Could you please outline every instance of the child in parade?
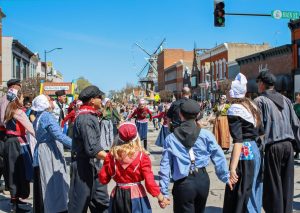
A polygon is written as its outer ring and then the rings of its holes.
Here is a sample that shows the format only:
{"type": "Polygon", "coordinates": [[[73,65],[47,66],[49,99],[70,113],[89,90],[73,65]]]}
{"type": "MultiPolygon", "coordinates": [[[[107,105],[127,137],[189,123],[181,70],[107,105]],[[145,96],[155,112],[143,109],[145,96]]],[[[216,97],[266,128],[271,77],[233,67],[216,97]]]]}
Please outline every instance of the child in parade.
{"type": "Polygon", "coordinates": [[[223,213],[238,213],[243,212],[260,213],[262,204],[262,179],[260,175],[261,157],[258,146],[261,146],[259,138],[260,115],[258,108],[254,103],[245,97],[247,89],[247,79],[243,74],[239,73],[231,85],[231,90],[229,91],[230,101],[232,104],[227,113],[230,133],[234,143],[229,169],[230,167],[230,176],[231,182],[235,183],[233,190],[226,187],[224,200],[223,213]]]}
{"type": "Polygon", "coordinates": [[[170,105],[165,105],[164,107],[164,111],[159,113],[158,115],[152,117],[154,118],[152,119],[156,118],[163,119],[163,124],[158,137],[155,143],[155,145],[162,147],[163,147],[164,142],[166,137],[170,134],[168,126],[167,114],[168,110],[170,107],[170,105]]]}
{"type": "Polygon", "coordinates": [[[11,202],[13,205],[13,211],[19,211],[20,207],[19,204],[23,204],[25,203],[18,198],[24,199],[28,198],[30,193],[30,186],[29,184],[32,179],[33,175],[32,158],[29,145],[26,139],[26,132],[28,132],[33,136],[35,136],[34,130],[32,125],[25,113],[22,109],[23,105],[23,95],[20,89],[10,88],[7,93],[7,99],[9,102],[6,109],[4,119],[5,126],[7,139],[5,141],[3,154],[5,166],[7,174],[8,182],[8,186],[11,196],[11,202]]]}
{"type": "Polygon", "coordinates": [[[155,181],[151,166],[151,161],[149,157],[145,152],[140,143],[140,139],[137,132],[137,128],[134,123],[124,122],[119,126],[119,137],[116,143],[107,155],[104,161],[104,164],[99,174],[99,181],[103,184],[108,184],[112,178],[117,184],[111,194],[109,212],[116,213],[140,213],[151,212],[151,207],[144,188],[140,181],[145,180],[145,185],[147,190],[152,196],[157,198],[161,207],[164,207],[170,203],[169,200],[165,199],[161,193],[159,187],[155,181]]]}
{"type": "Polygon", "coordinates": [[[206,170],[210,160],[212,160],[215,166],[216,174],[221,181],[230,185],[231,187],[231,182],[229,182],[229,173],[225,157],[223,152],[216,142],[215,138],[211,132],[207,130],[198,128],[195,120],[200,111],[200,106],[196,101],[189,99],[183,102],[180,106],[180,111],[179,115],[182,123],[165,139],[164,148],[160,165],[160,170],[159,174],[160,178],[160,185],[162,194],[167,198],[169,197],[169,193],[170,173],[174,181],[174,184],[172,192],[174,201],[174,213],[204,212],[209,190],[210,180],[206,170]]]}
{"type": "Polygon", "coordinates": [[[139,103],[138,108],[135,109],[131,115],[129,115],[128,119],[130,119],[135,116],[137,116],[136,120],[136,124],[141,141],[145,142],[144,143],[144,147],[147,151],[147,138],[148,126],[148,122],[147,115],[151,116],[150,117],[150,121],[152,121],[152,114],[150,110],[146,107],[146,102],[144,99],[140,99],[139,103]]]}

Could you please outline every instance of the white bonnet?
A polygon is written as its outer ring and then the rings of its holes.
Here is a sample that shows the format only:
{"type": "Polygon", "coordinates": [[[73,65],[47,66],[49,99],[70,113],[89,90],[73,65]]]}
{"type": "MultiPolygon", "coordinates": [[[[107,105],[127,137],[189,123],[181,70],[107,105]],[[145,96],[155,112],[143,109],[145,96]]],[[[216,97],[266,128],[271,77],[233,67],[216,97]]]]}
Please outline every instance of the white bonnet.
{"type": "Polygon", "coordinates": [[[40,111],[44,111],[49,108],[50,108],[50,104],[48,98],[44,95],[42,94],[34,98],[32,102],[32,106],[31,109],[38,112],[40,111]]]}
{"type": "Polygon", "coordinates": [[[232,81],[231,88],[229,92],[230,97],[233,98],[244,98],[247,91],[247,80],[245,76],[241,73],[239,73],[236,77],[234,81],[232,81]]]}

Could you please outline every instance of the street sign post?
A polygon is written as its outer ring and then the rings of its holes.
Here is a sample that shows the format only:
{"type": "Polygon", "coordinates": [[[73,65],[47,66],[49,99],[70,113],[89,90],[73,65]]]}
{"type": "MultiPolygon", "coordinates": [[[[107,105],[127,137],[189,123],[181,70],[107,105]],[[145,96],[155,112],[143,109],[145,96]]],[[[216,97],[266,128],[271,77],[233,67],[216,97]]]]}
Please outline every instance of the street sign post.
{"type": "Polygon", "coordinates": [[[294,20],[299,18],[300,16],[300,12],[296,11],[287,11],[275,10],[271,12],[272,17],[276,19],[290,19],[294,20]]]}

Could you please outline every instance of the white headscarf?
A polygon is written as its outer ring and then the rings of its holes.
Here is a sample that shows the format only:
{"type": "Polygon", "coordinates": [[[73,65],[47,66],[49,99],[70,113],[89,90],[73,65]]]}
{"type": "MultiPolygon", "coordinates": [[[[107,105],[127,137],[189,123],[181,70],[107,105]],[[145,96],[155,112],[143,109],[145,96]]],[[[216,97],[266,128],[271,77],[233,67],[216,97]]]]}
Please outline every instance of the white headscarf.
{"type": "Polygon", "coordinates": [[[139,102],[139,104],[145,104],[147,102],[143,99],[140,99],[139,102]]]}
{"type": "Polygon", "coordinates": [[[241,73],[239,73],[236,77],[234,81],[232,82],[231,86],[231,90],[229,92],[230,97],[233,98],[244,98],[247,91],[247,80],[245,76],[241,73]]]}
{"type": "Polygon", "coordinates": [[[42,94],[43,95],[40,95],[34,98],[32,102],[32,107],[31,109],[38,112],[43,111],[44,111],[49,108],[50,108],[50,104],[48,100],[47,96],[46,96],[42,94]]]}
{"type": "Polygon", "coordinates": [[[108,98],[106,98],[102,100],[102,104],[104,107],[109,100],[110,102],[110,99],[108,98]]]}

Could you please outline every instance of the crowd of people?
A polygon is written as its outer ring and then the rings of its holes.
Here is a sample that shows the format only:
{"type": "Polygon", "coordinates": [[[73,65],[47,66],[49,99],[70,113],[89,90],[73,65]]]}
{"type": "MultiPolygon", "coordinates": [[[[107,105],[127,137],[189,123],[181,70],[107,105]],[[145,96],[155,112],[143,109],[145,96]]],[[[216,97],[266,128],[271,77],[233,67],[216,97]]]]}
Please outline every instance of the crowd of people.
{"type": "Polygon", "coordinates": [[[73,213],[92,212],[151,212],[151,206],[147,194],[157,198],[159,207],[164,208],[170,204],[169,183],[174,182],[172,191],[174,212],[204,212],[209,191],[210,179],[206,169],[211,160],[214,165],[216,174],[219,180],[226,184],[223,209],[225,213],[261,212],[262,208],[268,213],[287,213],[293,211],[294,172],[294,152],[300,152],[300,94],[296,94],[296,102],[294,106],[289,99],[277,92],[274,87],[276,80],[275,76],[268,71],[262,71],[257,78],[258,90],[261,95],[253,100],[246,97],[247,89],[247,78],[239,72],[227,93],[221,96],[218,103],[212,106],[210,102],[199,102],[191,99],[190,88],[184,87],[182,91],[182,98],[172,103],[148,104],[144,99],[140,99],[137,105],[116,103],[104,96],[97,86],[89,86],[82,90],[77,99],[67,106],[65,90],[60,90],[55,93],[55,98],[42,94],[31,100],[23,96],[21,82],[16,78],[7,82],[8,91],[0,100],[0,178],[3,174],[5,188],[3,192],[10,195],[12,212],[23,212],[30,211],[30,207],[25,201],[30,195],[30,182],[33,182],[33,211],[37,213],[49,213],[68,212],[73,213]],[[163,148],[159,173],[159,184],[155,182],[147,140],[148,126],[152,122],[155,131],[160,131],[154,144],[163,148]],[[70,172],[68,172],[66,160],[64,154],[65,149],[71,150],[70,172]],[[107,185],[112,179],[117,183],[109,196],[107,185]],[[204,128],[210,123],[214,125],[212,132],[204,128]],[[232,150],[229,165],[225,157],[232,150]],[[209,107],[213,113],[207,113],[209,107]]]}

